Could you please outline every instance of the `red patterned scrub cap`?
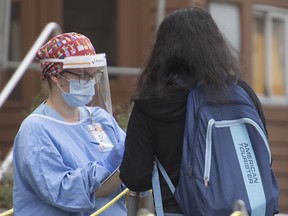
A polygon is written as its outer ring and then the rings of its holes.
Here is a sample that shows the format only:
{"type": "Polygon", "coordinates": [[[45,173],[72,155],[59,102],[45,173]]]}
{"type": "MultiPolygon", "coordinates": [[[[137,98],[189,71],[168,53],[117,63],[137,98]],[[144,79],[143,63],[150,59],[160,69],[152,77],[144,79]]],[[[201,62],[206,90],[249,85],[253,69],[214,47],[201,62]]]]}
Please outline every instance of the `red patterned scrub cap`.
{"type": "Polygon", "coordinates": [[[81,34],[74,32],[69,33],[64,33],[56,36],[51,39],[38,50],[36,55],[36,59],[40,61],[42,74],[41,76],[42,80],[50,77],[53,75],[61,73],[63,69],[70,68],[74,68],[95,67],[95,63],[96,53],[94,48],[92,44],[89,39],[85,36],[81,34]]]}

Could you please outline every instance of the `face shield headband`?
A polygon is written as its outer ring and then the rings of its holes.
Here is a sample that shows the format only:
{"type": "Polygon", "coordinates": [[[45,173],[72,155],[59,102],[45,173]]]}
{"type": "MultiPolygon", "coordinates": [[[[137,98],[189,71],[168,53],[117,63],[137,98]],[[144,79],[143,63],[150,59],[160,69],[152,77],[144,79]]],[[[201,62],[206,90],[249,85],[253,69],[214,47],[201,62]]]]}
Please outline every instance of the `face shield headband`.
{"type": "Polygon", "coordinates": [[[102,55],[100,54],[96,54],[98,55],[80,56],[73,56],[67,57],[63,59],[52,58],[48,58],[40,60],[40,63],[47,63],[45,62],[54,63],[62,63],[63,65],[63,70],[66,69],[82,68],[101,67],[101,60],[99,60],[99,55],[102,55]]]}

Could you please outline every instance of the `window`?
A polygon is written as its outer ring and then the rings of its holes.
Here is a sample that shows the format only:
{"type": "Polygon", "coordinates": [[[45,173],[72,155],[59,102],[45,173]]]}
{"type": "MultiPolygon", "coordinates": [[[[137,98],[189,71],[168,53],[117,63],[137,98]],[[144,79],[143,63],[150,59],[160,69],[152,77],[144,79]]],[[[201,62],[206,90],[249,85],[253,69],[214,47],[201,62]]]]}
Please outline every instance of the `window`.
{"type": "Polygon", "coordinates": [[[288,32],[288,10],[284,10],[279,8],[260,5],[256,5],[253,9],[252,38],[252,69],[253,87],[263,102],[277,104],[288,104],[288,87],[287,89],[288,81],[288,66],[287,62],[288,52],[288,40],[287,36],[288,32]]]}
{"type": "Polygon", "coordinates": [[[85,0],[85,4],[79,4],[79,0],[63,0],[64,8],[64,32],[68,32],[75,31],[83,34],[87,36],[91,41],[94,46],[97,53],[106,53],[109,66],[115,66],[117,63],[116,54],[117,52],[116,47],[116,26],[117,22],[116,17],[116,1],[114,0],[105,1],[99,0],[85,0]],[[76,14],[75,12],[75,8],[77,8],[76,14]]]}

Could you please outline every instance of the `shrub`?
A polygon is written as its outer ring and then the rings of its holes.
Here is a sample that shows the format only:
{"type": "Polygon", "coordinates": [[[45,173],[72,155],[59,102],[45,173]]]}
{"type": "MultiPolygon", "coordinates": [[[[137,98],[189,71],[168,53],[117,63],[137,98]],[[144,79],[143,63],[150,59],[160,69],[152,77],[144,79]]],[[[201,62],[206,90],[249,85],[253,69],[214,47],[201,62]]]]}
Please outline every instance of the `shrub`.
{"type": "Polygon", "coordinates": [[[10,209],[13,208],[13,181],[5,179],[3,179],[0,183],[0,208],[6,209],[10,209]]]}

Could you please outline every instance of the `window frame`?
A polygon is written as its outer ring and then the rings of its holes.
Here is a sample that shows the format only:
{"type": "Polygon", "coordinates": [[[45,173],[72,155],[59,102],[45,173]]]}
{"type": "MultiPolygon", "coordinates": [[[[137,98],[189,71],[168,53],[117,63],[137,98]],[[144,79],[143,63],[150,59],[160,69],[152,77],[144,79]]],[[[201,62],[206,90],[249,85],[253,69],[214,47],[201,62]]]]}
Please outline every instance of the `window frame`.
{"type": "Polygon", "coordinates": [[[260,14],[264,16],[264,32],[265,36],[264,43],[265,44],[264,51],[265,60],[264,61],[265,66],[264,73],[264,84],[267,89],[267,95],[259,94],[258,95],[262,103],[267,104],[276,105],[280,105],[288,106],[288,9],[284,9],[272,6],[262,5],[253,5],[253,18],[260,14]],[[272,73],[273,73],[271,53],[272,53],[272,46],[273,24],[273,20],[275,18],[280,20],[284,22],[284,67],[283,71],[284,87],[284,96],[273,95],[272,87],[273,83],[273,78],[272,73]]]}

